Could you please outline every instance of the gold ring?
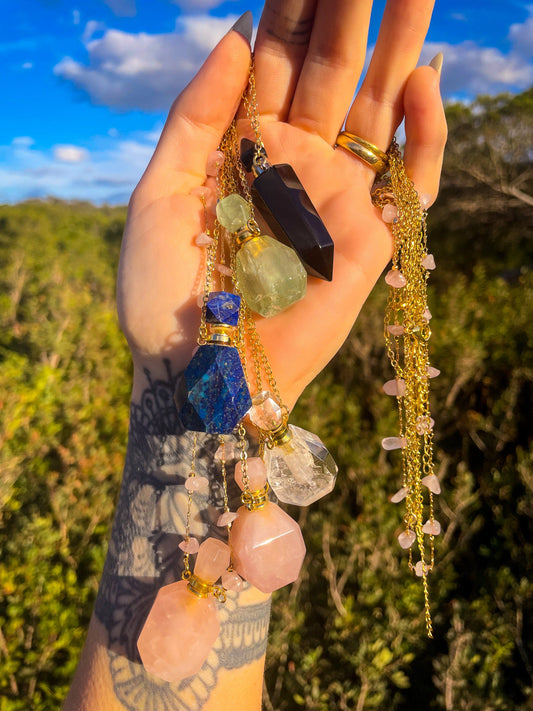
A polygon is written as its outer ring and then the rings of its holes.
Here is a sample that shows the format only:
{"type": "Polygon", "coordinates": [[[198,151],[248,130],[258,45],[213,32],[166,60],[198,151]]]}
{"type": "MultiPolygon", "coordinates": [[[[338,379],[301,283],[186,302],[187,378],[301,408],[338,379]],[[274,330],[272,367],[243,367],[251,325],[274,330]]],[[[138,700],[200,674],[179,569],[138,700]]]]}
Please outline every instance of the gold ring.
{"type": "Polygon", "coordinates": [[[336,140],[335,147],[339,146],[347,150],[360,159],[379,174],[386,169],[388,162],[388,158],[386,154],[373,144],[347,131],[342,131],[338,136],[336,140]]]}

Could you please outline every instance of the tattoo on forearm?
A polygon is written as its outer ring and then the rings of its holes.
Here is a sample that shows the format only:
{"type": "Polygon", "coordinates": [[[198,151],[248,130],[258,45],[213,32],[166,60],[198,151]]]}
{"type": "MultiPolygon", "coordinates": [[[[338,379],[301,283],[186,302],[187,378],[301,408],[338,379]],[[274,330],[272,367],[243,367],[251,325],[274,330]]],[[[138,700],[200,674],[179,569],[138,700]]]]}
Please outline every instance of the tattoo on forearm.
{"type": "MultiPolygon", "coordinates": [[[[196,711],[202,707],[216,683],[219,670],[239,668],[262,657],[265,653],[271,601],[253,605],[239,605],[239,595],[229,592],[227,602],[219,607],[221,632],[202,669],[196,676],[179,684],[169,684],[146,673],[140,661],[136,645],[138,637],[160,587],[180,579],[183,561],[178,545],[184,536],[187,496],[183,485],[190,470],[193,433],[184,431],[179,421],[173,399],[177,379],[167,363],[167,378],[153,381],[147,370],[148,385],[139,404],[132,405],[128,448],[123,481],[107,557],[94,612],[107,631],[109,640],[110,670],[116,696],[126,709],[133,711],[196,711]]],[[[194,497],[200,504],[193,510],[191,533],[201,539],[208,535],[223,537],[224,530],[214,526],[224,499],[221,481],[213,472],[214,453],[220,444],[215,436],[199,435],[197,441],[196,472],[210,479],[210,492],[205,498],[194,497]]],[[[240,493],[234,484],[229,491],[231,508],[237,507],[240,493]]]]}

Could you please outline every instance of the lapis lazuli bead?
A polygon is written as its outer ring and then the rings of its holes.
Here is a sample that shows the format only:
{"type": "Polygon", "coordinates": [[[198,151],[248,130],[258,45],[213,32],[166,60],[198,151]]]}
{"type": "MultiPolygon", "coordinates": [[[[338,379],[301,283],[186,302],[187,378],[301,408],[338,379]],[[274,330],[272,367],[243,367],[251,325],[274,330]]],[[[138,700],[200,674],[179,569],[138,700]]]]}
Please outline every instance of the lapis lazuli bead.
{"type": "Polygon", "coordinates": [[[251,399],[238,351],[235,347],[212,344],[207,344],[199,347],[186,369],[182,380],[175,397],[180,419],[185,428],[194,431],[216,434],[230,434],[252,405],[251,399]]]}
{"type": "Polygon", "coordinates": [[[236,326],[238,323],[241,299],[239,295],[229,292],[222,291],[218,292],[210,292],[206,306],[206,322],[211,323],[224,324],[232,326],[236,326]]]}

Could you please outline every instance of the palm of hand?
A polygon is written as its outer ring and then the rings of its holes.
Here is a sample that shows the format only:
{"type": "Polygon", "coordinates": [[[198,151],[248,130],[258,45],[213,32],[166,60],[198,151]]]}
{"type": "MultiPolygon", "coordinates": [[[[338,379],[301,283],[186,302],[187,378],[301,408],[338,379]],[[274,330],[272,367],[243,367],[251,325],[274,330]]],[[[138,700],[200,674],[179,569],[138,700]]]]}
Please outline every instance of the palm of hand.
{"type": "MultiPolygon", "coordinates": [[[[264,126],[263,135],[272,162],[288,162],[293,166],[312,199],[335,242],[334,279],[331,283],[309,277],[306,298],[272,319],[258,319],[258,330],[285,402],[291,406],[308,383],[328,362],[342,344],[377,277],[390,256],[390,233],[370,201],[368,171],[342,151],[335,151],[320,137],[283,122],[271,122],[264,126]]],[[[198,334],[199,314],[197,295],[203,291],[202,270],[206,252],[193,241],[202,230],[203,210],[198,198],[189,195],[190,188],[200,184],[198,175],[179,175],[184,191],[175,193],[166,185],[161,186],[161,195],[136,196],[132,202],[125,234],[118,289],[121,322],[137,362],[156,357],[169,357],[177,369],[182,369],[188,362],[198,334]]]]}

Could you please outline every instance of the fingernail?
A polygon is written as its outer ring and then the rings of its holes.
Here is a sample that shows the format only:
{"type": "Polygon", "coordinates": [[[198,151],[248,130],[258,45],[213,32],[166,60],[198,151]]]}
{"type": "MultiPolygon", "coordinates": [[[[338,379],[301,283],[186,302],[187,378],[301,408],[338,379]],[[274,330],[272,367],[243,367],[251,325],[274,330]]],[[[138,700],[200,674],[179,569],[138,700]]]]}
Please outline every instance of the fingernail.
{"type": "Polygon", "coordinates": [[[235,23],[232,27],[230,31],[234,31],[240,34],[248,43],[251,47],[252,34],[253,30],[253,16],[251,11],[246,11],[235,23]]]}
{"type": "Polygon", "coordinates": [[[429,66],[430,66],[437,72],[440,77],[442,68],[443,62],[443,54],[444,53],[440,52],[439,53],[435,55],[431,61],[429,62],[429,66]]]}

